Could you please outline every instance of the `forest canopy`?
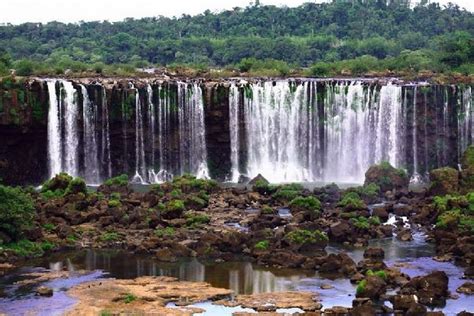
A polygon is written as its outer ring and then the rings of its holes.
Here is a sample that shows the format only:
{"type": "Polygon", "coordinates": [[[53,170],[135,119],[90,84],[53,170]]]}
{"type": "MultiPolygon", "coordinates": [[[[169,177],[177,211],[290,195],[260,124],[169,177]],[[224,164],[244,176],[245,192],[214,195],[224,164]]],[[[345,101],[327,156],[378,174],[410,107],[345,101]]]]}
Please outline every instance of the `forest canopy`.
{"type": "Polygon", "coordinates": [[[188,65],[196,67],[232,67],[242,71],[268,67],[277,69],[282,75],[291,68],[311,68],[314,75],[324,75],[333,72],[338,68],[348,67],[353,73],[384,69],[394,70],[409,69],[414,71],[427,70],[439,72],[456,71],[467,74],[473,74],[474,40],[474,18],[472,13],[453,4],[442,6],[436,3],[422,3],[412,8],[403,1],[367,0],[336,0],[330,3],[307,3],[295,8],[260,5],[259,1],[246,7],[215,13],[208,11],[196,16],[185,15],[172,18],[162,16],[142,19],[127,19],[121,22],[91,22],[69,23],[50,22],[46,24],[34,23],[0,26],[0,74],[5,74],[13,67],[19,75],[46,72],[62,73],[67,69],[77,72],[91,70],[100,73],[109,65],[120,67],[125,71],[138,67],[157,66],[188,65]]]}

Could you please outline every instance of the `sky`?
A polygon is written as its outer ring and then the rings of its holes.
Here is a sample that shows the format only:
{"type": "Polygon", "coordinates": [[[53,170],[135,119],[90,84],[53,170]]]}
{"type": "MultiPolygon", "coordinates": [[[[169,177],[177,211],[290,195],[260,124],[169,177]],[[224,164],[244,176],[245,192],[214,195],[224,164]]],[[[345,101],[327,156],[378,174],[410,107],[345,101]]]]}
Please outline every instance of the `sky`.
{"type": "MultiPolygon", "coordinates": [[[[179,16],[185,13],[192,15],[198,14],[208,9],[214,12],[235,7],[245,7],[252,1],[248,0],[127,0],[23,0],[0,0],[0,23],[7,23],[18,24],[26,22],[41,22],[56,21],[67,22],[90,21],[120,21],[128,17],[137,18],[159,16],[179,16]]],[[[262,4],[297,6],[305,2],[311,2],[315,0],[261,0],[262,4]]],[[[437,0],[442,4],[452,2],[471,11],[474,11],[474,0],[437,0]]],[[[325,0],[316,0],[316,2],[320,2],[325,0]]]]}

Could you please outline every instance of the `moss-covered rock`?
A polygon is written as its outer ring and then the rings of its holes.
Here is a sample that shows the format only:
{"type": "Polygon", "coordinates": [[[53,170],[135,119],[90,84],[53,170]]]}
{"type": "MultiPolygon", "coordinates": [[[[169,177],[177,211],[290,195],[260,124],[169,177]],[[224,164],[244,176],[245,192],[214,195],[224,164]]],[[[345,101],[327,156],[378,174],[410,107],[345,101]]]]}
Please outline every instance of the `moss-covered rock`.
{"type": "Polygon", "coordinates": [[[471,145],[467,148],[462,157],[461,162],[461,166],[462,170],[460,176],[460,182],[459,184],[461,193],[468,193],[474,191],[474,146],[471,145]]]}
{"type": "Polygon", "coordinates": [[[459,174],[457,170],[453,168],[447,167],[435,169],[430,172],[430,179],[431,183],[430,186],[429,191],[431,195],[444,195],[453,193],[458,192],[459,188],[459,174]]]}
{"type": "Polygon", "coordinates": [[[399,169],[395,168],[388,162],[383,162],[379,164],[371,166],[367,171],[365,175],[365,184],[366,186],[373,183],[379,186],[381,191],[384,192],[392,190],[407,190],[409,183],[409,178],[407,174],[403,169],[399,169]]]}

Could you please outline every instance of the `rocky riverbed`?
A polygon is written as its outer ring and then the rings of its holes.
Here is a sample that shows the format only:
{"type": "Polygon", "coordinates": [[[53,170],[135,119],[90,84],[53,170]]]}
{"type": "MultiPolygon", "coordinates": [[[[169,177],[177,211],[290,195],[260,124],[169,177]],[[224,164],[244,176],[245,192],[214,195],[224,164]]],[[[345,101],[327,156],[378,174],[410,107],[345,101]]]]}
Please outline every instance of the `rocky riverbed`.
{"type": "Polygon", "coordinates": [[[406,315],[451,314],[474,310],[472,302],[474,261],[473,206],[474,147],[470,147],[464,156],[461,171],[445,168],[431,172],[431,185],[423,190],[408,190],[409,180],[405,173],[385,163],[369,168],[364,186],[342,189],[334,184],[310,190],[299,184],[270,185],[262,176],[254,179],[245,187],[224,187],[211,180],[200,180],[188,175],[176,178],[171,182],[152,186],[145,192],[134,191],[125,175],[108,180],[94,192],[87,189],[84,181],[61,174],[45,183],[39,191],[26,190],[34,202],[34,224],[22,232],[22,240],[2,231],[3,246],[0,256],[2,283],[0,310],[10,315],[34,311],[77,314],[80,309],[96,315],[103,311],[124,312],[160,310],[164,313],[189,314],[218,307],[224,313],[258,311],[263,312],[292,311],[333,314],[372,315],[393,312],[406,315]],[[31,257],[47,253],[49,261],[62,264],[49,266],[31,257]],[[207,289],[198,296],[189,296],[193,287],[207,289]],[[89,249],[89,260],[81,259],[81,249],[89,249]],[[107,255],[101,249],[119,250],[119,255],[107,255]],[[167,296],[170,287],[178,291],[167,296]],[[250,282],[258,276],[262,281],[250,282]],[[66,251],[78,252],[76,257],[66,251]],[[148,279],[143,276],[162,276],[148,279]],[[217,305],[208,302],[219,300],[217,305]]]}

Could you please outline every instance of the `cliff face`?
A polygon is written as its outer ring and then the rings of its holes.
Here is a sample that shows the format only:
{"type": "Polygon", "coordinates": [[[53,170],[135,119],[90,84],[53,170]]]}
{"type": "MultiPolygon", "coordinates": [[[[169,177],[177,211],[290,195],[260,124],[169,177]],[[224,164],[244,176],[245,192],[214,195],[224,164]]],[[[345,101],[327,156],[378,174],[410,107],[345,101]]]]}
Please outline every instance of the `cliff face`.
{"type": "Polygon", "coordinates": [[[291,80],[242,82],[233,80],[224,80],[219,82],[162,80],[96,79],[81,78],[69,81],[32,79],[27,81],[4,80],[0,85],[0,177],[7,184],[39,184],[56,171],[66,171],[96,182],[117,174],[126,173],[140,182],[157,182],[185,172],[209,176],[218,180],[235,179],[240,175],[251,176],[261,169],[274,170],[275,181],[341,181],[348,172],[351,176],[348,181],[358,181],[359,173],[370,163],[384,159],[415,174],[424,175],[428,170],[444,165],[457,166],[460,152],[474,139],[471,87],[415,84],[384,80],[291,80]],[[55,107],[52,113],[51,102],[55,107]]]}

